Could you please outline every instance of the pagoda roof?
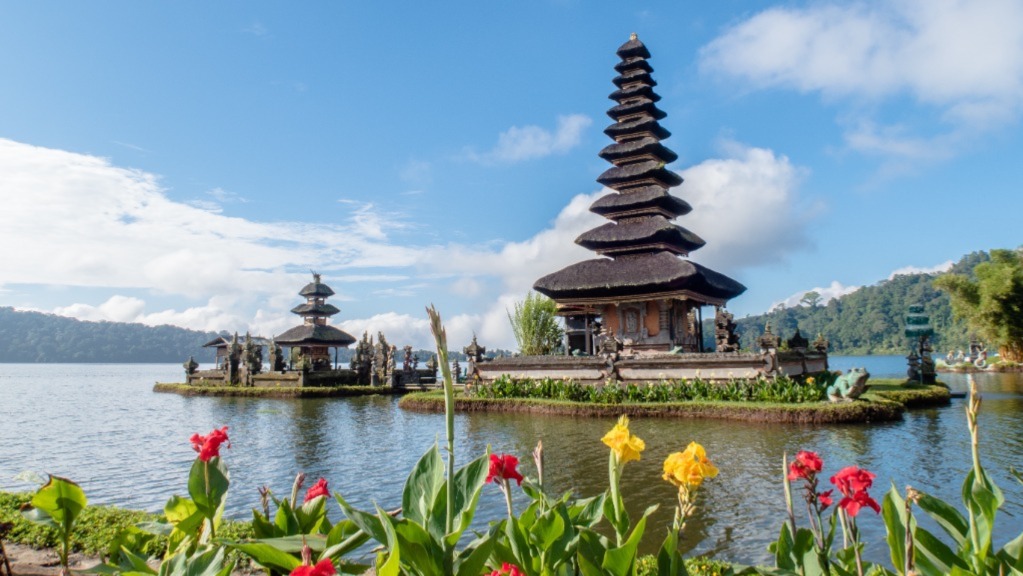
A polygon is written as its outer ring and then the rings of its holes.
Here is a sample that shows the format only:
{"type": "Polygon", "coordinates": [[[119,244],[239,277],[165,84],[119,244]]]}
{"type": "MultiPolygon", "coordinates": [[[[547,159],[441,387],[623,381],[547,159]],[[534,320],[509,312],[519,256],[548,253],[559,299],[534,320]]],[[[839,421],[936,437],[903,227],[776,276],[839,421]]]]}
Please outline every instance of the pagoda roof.
{"type": "Polygon", "coordinates": [[[654,101],[648,98],[642,97],[635,99],[631,99],[611,108],[607,111],[607,115],[616,121],[627,116],[639,114],[645,114],[658,120],[666,117],[666,113],[656,107],[654,101]]]}
{"type": "Polygon", "coordinates": [[[682,292],[716,301],[725,301],[743,293],[746,288],[738,282],[724,275],[705,267],[667,252],[656,252],[614,259],[600,258],[583,261],[541,278],[534,285],[534,289],[560,302],[564,300],[610,301],[634,296],[639,297],[682,292]]]}
{"type": "Polygon", "coordinates": [[[339,313],[340,311],[337,307],[331,304],[324,303],[320,304],[312,303],[306,303],[297,306],[291,310],[292,313],[304,316],[309,316],[328,317],[339,313]]]}
{"type": "MultiPolygon", "coordinates": [[[[230,346],[232,338],[230,337],[219,336],[203,345],[204,348],[209,347],[217,348],[230,346]]],[[[254,336],[250,336],[251,339],[254,344],[261,346],[267,346],[272,342],[264,337],[254,336]]],[[[239,345],[244,345],[247,340],[243,337],[239,337],[239,345]]]]}
{"type": "Polygon", "coordinates": [[[665,168],[664,162],[652,161],[637,162],[618,166],[613,166],[600,175],[596,180],[600,184],[613,188],[620,184],[653,179],[663,184],[667,188],[679,185],[683,180],[678,174],[665,168]]]}
{"type": "Polygon", "coordinates": [[[605,129],[603,133],[615,139],[618,136],[639,135],[643,133],[650,133],[655,137],[662,140],[671,136],[670,132],[659,125],[656,119],[650,116],[643,116],[635,119],[612,124],[605,129]]]}
{"type": "Polygon", "coordinates": [[[677,160],[677,154],[663,145],[655,138],[647,136],[641,138],[612,143],[601,150],[598,156],[610,162],[624,158],[646,155],[656,157],[666,164],[677,160]]]}
{"type": "Polygon", "coordinates": [[[335,346],[344,347],[353,343],[357,340],[349,334],[335,327],[326,325],[315,325],[303,324],[286,331],[275,338],[277,344],[292,346],[308,345],[317,346],[335,346]]]}
{"type": "Polygon", "coordinates": [[[658,213],[639,218],[607,223],[583,233],[576,239],[576,243],[586,248],[603,254],[641,252],[657,249],[670,251],[679,254],[686,254],[703,246],[706,242],[694,233],[669,221],[658,213]]]}
{"type": "Polygon", "coordinates": [[[620,102],[627,99],[637,97],[646,97],[656,102],[660,100],[660,96],[655,93],[650,85],[640,84],[636,84],[615,91],[610,94],[609,98],[620,102]]]}
{"type": "Polygon", "coordinates": [[[334,295],[335,293],[329,286],[321,282],[318,274],[314,276],[314,281],[303,287],[299,293],[301,296],[310,297],[328,297],[334,295]]]}
{"type": "Polygon", "coordinates": [[[638,58],[647,59],[651,56],[648,50],[645,46],[638,38],[636,34],[631,34],[629,40],[623,44],[617,49],[616,54],[623,60],[630,58],[638,58]]]}
{"type": "Polygon", "coordinates": [[[612,79],[613,84],[620,88],[625,85],[630,83],[639,82],[651,87],[656,86],[657,82],[650,77],[650,72],[640,67],[625,69],[620,75],[612,79]]]}
{"type": "Polygon", "coordinates": [[[653,73],[653,68],[645,58],[631,57],[633,58],[627,58],[614,65],[614,70],[622,74],[629,70],[641,69],[649,73],[653,73]]]}
{"type": "Polygon", "coordinates": [[[631,189],[624,193],[614,192],[603,196],[595,201],[588,209],[592,212],[610,218],[631,212],[655,212],[659,210],[670,214],[674,217],[687,214],[693,209],[688,203],[672,195],[664,188],[657,186],[648,186],[636,189],[631,189]]]}

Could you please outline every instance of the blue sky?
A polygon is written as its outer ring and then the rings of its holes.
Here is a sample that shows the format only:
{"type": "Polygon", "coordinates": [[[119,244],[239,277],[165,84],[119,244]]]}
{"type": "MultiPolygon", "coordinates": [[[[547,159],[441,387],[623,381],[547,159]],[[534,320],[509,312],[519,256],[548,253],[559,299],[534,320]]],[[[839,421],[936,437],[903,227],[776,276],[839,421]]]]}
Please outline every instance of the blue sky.
{"type": "Polygon", "coordinates": [[[903,271],[937,270],[972,250],[1019,246],[1023,72],[1023,5],[1009,1],[617,3],[557,0],[513,3],[257,2],[7,2],[0,10],[0,304],[93,320],[106,319],[274,335],[297,323],[287,311],[299,302],[297,292],[315,269],[338,292],[336,323],[353,333],[382,330],[395,342],[430,345],[423,306],[434,302],[447,320],[453,346],[477,333],[486,346],[514,347],[505,311],[541,276],[592,255],[571,241],[603,220],[585,210],[602,191],[594,179],[608,166],[595,155],[605,144],[616,49],[634,31],[650,50],[671,148],[681,157],[672,165],[687,181],[673,193],[695,205],[679,222],[708,241],[690,258],[744,282],[749,290],[729,305],[737,315],[756,314],[813,289],[834,296],[903,271]]]}

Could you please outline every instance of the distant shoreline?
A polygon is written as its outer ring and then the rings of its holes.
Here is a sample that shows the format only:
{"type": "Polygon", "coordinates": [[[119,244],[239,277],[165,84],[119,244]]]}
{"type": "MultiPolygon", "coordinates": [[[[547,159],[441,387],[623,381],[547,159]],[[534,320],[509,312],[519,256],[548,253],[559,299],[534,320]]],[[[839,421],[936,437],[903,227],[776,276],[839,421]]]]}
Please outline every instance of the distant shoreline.
{"type": "Polygon", "coordinates": [[[426,391],[428,388],[397,388],[378,386],[301,387],[255,387],[233,386],[204,386],[179,383],[158,383],[154,385],[153,391],[159,393],[172,393],[185,396],[244,397],[267,398],[324,398],[374,396],[391,396],[426,391]]]}

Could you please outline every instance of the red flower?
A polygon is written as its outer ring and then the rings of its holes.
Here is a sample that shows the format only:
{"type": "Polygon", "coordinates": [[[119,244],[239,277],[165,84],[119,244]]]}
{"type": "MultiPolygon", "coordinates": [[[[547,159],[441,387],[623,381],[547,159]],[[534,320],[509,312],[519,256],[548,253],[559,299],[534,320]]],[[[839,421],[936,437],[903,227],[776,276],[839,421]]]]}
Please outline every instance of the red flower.
{"type": "Polygon", "coordinates": [[[872,482],[876,475],[866,470],[861,469],[855,466],[849,466],[841,470],[829,480],[835,485],[844,496],[850,497],[854,494],[861,491],[865,491],[872,486],[872,482]]]}
{"type": "Polygon", "coordinates": [[[816,495],[818,501],[821,505],[822,510],[827,508],[833,503],[832,494],[833,490],[828,490],[828,491],[820,493],[816,495]]]}
{"type": "Polygon", "coordinates": [[[512,564],[506,562],[502,564],[501,569],[492,571],[488,576],[525,576],[524,572],[522,572],[520,568],[512,564]]]}
{"type": "Polygon", "coordinates": [[[842,469],[836,475],[831,478],[831,482],[835,485],[844,496],[838,505],[852,517],[855,517],[863,506],[871,507],[877,514],[881,511],[877,502],[868,495],[867,490],[872,486],[872,482],[876,475],[868,471],[851,466],[842,469]]]}
{"type": "Polygon", "coordinates": [[[330,496],[327,480],[321,477],[314,485],[307,490],[304,498],[304,502],[308,502],[313,499],[322,496],[330,496]]]}
{"type": "Polygon", "coordinates": [[[227,442],[227,447],[230,448],[230,444],[227,432],[229,427],[225,426],[221,429],[215,429],[206,436],[202,436],[196,433],[190,437],[190,441],[194,450],[199,453],[199,459],[204,462],[208,462],[211,458],[219,456],[219,449],[221,444],[227,442]]]}
{"type": "Polygon", "coordinates": [[[796,456],[796,459],[790,464],[788,478],[790,481],[800,479],[812,481],[813,477],[822,470],[823,466],[822,460],[816,453],[807,451],[799,451],[796,456]]]}
{"type": "Polygon", "coordinates": [[[485,482],[499,482],[512,479],[516,480],[517,484],[521,485],[523,477],[516,469],[519,461],[515,456],[506,454],[499,456],[491,453],[489,472],[485,482]]]}
{"type": "Polygon", "coordinates": [[[329,557],[312,566],[304,564],[298,566],[291,571],[290,576],[330,576],[337,573],[329,557]]]}
{"type": "Polygon", "coordinates": [[[854,517],[858,514],[861,508],[865,506],[872,508],[876,513],[880,513],[880,508],[877,502],[868,495],[866,491],[859,491],[850,496],[843,497],[838,506],[846,511],[849,516],[854,517]]]}

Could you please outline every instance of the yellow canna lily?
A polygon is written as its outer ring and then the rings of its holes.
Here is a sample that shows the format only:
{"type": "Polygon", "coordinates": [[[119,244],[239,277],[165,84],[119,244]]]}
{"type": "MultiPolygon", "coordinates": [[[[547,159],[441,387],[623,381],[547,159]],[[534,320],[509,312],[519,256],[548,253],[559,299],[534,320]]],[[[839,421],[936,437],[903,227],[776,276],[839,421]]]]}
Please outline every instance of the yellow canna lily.
{"type": "Polygon", "coordinates": [[[664,473],[662,478],[679,487],[699,487],[704,479],[716,477],[719,471],[708,459],[704,448],[696,442],[691,442],[684,452],[676,452],[669,455],[664,462],[663,468],[664,473]]]}
{"type": "Polygon", "coordinates": [[[629,420],[627,416],[623,415],[615,426],[602,438],[602,442],[611,448],[617,457],[619,466],[633,460],[640,460],[640,454],[645,448],[645,442],[638,437],[630,433],[628,428],[629,420]]]}

